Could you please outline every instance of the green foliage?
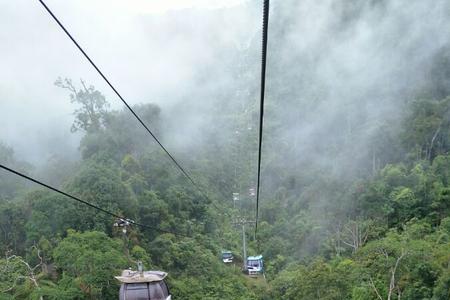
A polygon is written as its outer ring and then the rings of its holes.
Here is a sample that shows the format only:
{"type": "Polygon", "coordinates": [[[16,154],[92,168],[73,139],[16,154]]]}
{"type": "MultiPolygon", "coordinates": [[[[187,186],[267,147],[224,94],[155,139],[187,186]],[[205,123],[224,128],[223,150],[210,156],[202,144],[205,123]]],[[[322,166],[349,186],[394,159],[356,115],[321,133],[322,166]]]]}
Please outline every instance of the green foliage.
{"type": "MultiPolygon", "coordinates": [[[[12,176],[8,174],[2,169],[0,172],[0,204],[6,200],[14,198],[25,186],[25,182],[19,178],[12,176]]],[[[27,173],[32,169],[30,165],[24,162],[18,161],[15,157],[13,149],[0,141],[0,163],[8,167],[27,173]]]]}
{"type": "Polygon", "coordinates": [[[0,260],[0,299],[27,299],[40,300],[45,290],[52,290],[55,288],[55,284],[49,279],[49,275],[46,271],[46,264],[41,255],[41,252],[36,247],[32,247],[32,256],[36,258],[36,263],[32,264],[22,257],[14,255],[6,255],[5,258],[0,260]]]}
{"type": "Polygon", "coordinates": [[[70,286],[77,286],[87,298],[104,299],[109,299],[117,297],[118,289],[118,283],[111,278],[116,274],[120,274],[121,270],[127,267],[127,261],[124,254],[120,250],[124,248],[120,241],[111,239],[104,233],[95,231],[91,232],[81,233],[73,231],[69,231],[67,237],[60,242],[53,252],[54,259],[57,266],[63,273],[66,277],[63,278],[65,284],[70,281],[70,286]]]}
{"type": "Polygon", "coordinates": [[[327,263],[321,259],[316,259],[308,265],[292,266],[279,274],[281,275],[273,281],[273,298],[279,299],[349,299],[351,283],[350,275],[352,270],[353,264],[351,260],[334,261],[330,263],[327,263]]]}
{"type": "Polygon", "coordinates": [[[24,227],[26,215],[21,206],[17,204],[13,203],[5,203],[0,205],[0,249],[1,253],[5,253],[9,250],[13,250],[15,254],[16,253],[22,254],[25,247],[25,242],[26,232],[24,227]]]}
{"type": "MultiPolygon", "coordinates": [[[[122,181],[120,177],[120,170],[112,161],[106,160],[107,161],[89,160],[72,179],[67,186],[68,191],[84,200],[116,213],[131,216],[136,214],[137,205],[137,201],[130,192],[126,185],[122,181]]],[[[97,229],[106,230],[111,227],[111,221],[109,218],[105,219],[104,215],[87,207],[84,205],[76,204],[77,210],[72,217],[76,220],[72,228],[79,230],[97,229]]]]}
{"type": "Polygon", "coordinates": [[[410,104],[411,109],[410,116],[405,120],[403,138],[405,145],[415,153],[417,159],[426,159],[431,160],[437,155],[445,153],[450,145],[448,140],[450,131],[449,122],[450,97],[439,101],[426,99],[417,100],[410,104]]]}
{"type": "MultiPolygon", "coordinates": [[[[253,228],[247,227],[248,254],[264,254],[267,280],[247,278],[240,273],[241,235],[231,224],[228,213],[251,219],[254,215],[254,197],[247,192],[255,186],[253,153],[257,145],[255,130],[258,109],[250,104],[240,116],[244,99],[254,97],[245,85],[234,95],[223,93],[227,107],[217,106],[213,127],[204,129],[193,145],[183,145],[176,155],[209,197],[205,198],[179,173],[127,110],[108,111],[109,105],[101,92],[81,81],[82,88],[76,88],[69,79],[58,79],[55,85],[69,90],[71,102],[76,105],[72,130],[84,133],[80,143],[81,160],[77,163],[55,160],[44,169],[43,176],[66,191],[112,212],[153,227],[180,232],[188,237],[181,237],[148,228],[129,227],[125,237],[121,230],[112,226],[115,220],[76,202],[48,191],[28,189],[22,181],[0,173],[0,252],[6,254],[0,265],[0,299],[117,299],[118,284],[113,277],[140,260],[148,268],[169,271],[168,279],[174,299],[351,299],[355,300],[404,299],[449,299],[450,223],[450,97],[439,100],[424,97],[405,104],[405,114],[387,116],[381,121],[367,120],[364,104],[337,114],[322,128],[314,128],[307,143],[294,130],[316,116],[327,92],[319,85],[312,96],[316,101],[307,101],[299,96],[300,85],[289,86],[279,78],[273,84],[273,99],[282,99],[290,106],[302,109],[288,111],[268,102],[271,114],[266,117],[263,168],[263,197],[260,204],[260,219],[257,236],[253,237],[253,228]],[[231,249],[236,257],[236,265],[226,266],[218,259],[221,249],[231,249]],[[232,210],[231,194],[239,191],[241,199],[232,210]]],[[[157,136],[174,143],[167,130],[173,115],[163,119],[160,108],[152,103],[132,107],[157,136]]],[[[21,170],[33,170],[15,159],[12,149],[0,143],[0,161],[21,170]]],[[[237,73],[253,77],[245,67],[237,73]]],[[[275,65],[272,70],[285,73],[285,68],[275,65]]],[[[187,103],[177,108],[182,111],[187,103]]]]}
{"type": "Polygon", "coordinates": [[[55,82],[56,86],[66,89],[70,91],[70,102],[82,106],[74,111],[75,119],[71,129],[74,132],[80,130],[87,132],[96,132],[100,130],[104,124],[107,113],[107,109],[109,105],[104,96],[100,91],[96,90],[94,86],[87,86],[83,80],[79,80],[81,81],[82,88],[77,89],[73,84],[71,79],[66,78],[63,80],[62,78],[58,78],[55,82]]]}

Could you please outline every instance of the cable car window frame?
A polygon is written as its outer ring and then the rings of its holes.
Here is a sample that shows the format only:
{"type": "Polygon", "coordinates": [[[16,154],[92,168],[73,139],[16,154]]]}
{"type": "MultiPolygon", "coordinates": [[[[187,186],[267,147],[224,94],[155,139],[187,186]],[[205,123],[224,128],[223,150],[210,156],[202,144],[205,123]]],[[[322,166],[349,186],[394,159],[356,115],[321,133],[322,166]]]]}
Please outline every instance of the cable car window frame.
{"type": "Polygon", "coordinates": [[[166,298],[170,296],[170,292],[169,288],[167,284],[163,279],[161,282],[160,280],[161,289],[162,287],[163,292],[166,292],[166,296],[167,294],[166,298]]]}
{"type": "Polygon", "coordinates": [[[164,291],[160,283],[161,282],[150,282],[149,284],[148,282],[149,299],[152,300],[166,300],[168,296],[164,294],[164,291]]]}

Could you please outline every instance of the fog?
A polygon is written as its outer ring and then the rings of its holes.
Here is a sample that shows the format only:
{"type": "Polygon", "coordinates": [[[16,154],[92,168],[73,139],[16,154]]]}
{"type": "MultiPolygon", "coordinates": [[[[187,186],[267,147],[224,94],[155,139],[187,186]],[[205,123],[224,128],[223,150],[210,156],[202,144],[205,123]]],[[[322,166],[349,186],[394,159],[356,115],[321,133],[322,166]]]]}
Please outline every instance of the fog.
{"type": "MultiPolygon", "coordinates": [[[[264,191],[270,195],[280,182],[282,168],[293,170],[312,165],[338,175],[349,174],[351,178],[358,177],[374,163],[367,158],[382,156],[384,145],[373,141],[387,120],[402,120],[405,103],[428,92],[431,97],[444,97],[448,79],[436,77],[439,69],[438,58],[449,47],[450,29],[450,2],[443,0],[429,2],[400,0],[388,1],[281,1],[272,3],[269,30],[266,118],[264,144],[264,191]],[[444,93],[429,88],[430,82],[442,81],[444,93]]],[[[206,143],[226,144],[239,142],[233,134],[239,125],[229,124],[225,128],[217,122],[232,122],[233,118],[226,119],[223,115],[243,115],[250,127],[256,128],[260,59],[261,3],[254,1],[155,1],[153,5],[145,1],[135,1],[126,5],[119,1],[53,1],[47,3],[130,104],[155,103],[161,106],[165,126],[163,139],[170,151],[184,153],[184,159],[206,143]]],[[[0,56],[2,68],[0,79],[1,140],[14,147],[18,158],[40,165],[52,156],[66,154],[76,158],[80,135],[70,133],[74,107],[69,100],[67,92],[52,85],[58,76],[72,78],[75,82],[81,78],[105,94],[113,109],[120,109],[122,104],[37,1],[18,0],[13,3],[3,1],[0,16],[4,25],[0,29],[0,56]]],[[[379,167],[388,162],[377,157],[379,167]]]]}
{"type": "Polygon", "coordinates": [[[317,252],[318,241],[326,239],[331,227],[339,222],[347,222],[351,211],[351,186],[357,181],[374,175],[394,158],[389,138],[400,139],[402,121],[408,113],[407,104],[418,98],[442,99],[450,95],[448,69],[448,53],[450,42],[450,1],[333,1],[310,1],[284,1],[273,4],[270,22],[268,60],[266,114],[263,163],[262,204],[270,207],[272,199],[280,199],[281,206],[287,210],[304,209],[314,228],[304,236],[299,252],[301,256],[317,252]]]}
{"type": "MultiPolygon", "coordinates": [[[[134,1],[126,5],[119,1],[50,1],[47,4],[131,105],[139,103],[155,103],[162,107],[164,112],[180,102],[191,102],[193,107],[203,107],[193,96],[201,90],[207,88],[209,80],[199,80],[209,69],[211,77],[218,72],[230,76],[223,72],[224,64],[221,60],[224,52],[234,55],[240,44],[244,43],[258,31],[255,24],[259,22],[257,11],[245,1],[153,1],[151,5],[145,1],[134,1]]],[[[43,8],[38,1],[19,1],[12,2],[2,1],[0,13],[2,24],[0,31],[0,62],[2,69],[0,76],[0,110],[2,114],[0,140],[13,147],[19,159],[28,160],[35,164],[42,164],[49,156],[65,154],[76,155],[79,135],[70,134],[70,126],[73,121],[72,111],[76,108],[70,103],[67,91],[55,87],[53,83],[58,76],[71,78],[76,82],[81,78],[105,94],[113,109],[120,109],[122,104],[43,8]]],[[[192,120],[199,120],[199,116],[185,116],[192,120]]],[[[229,78],[217,78],[226,83],[229,78]]]]}
{"type": "MultiPolygon", "coordinates": [[[[423,95],[431,81],[443,80],[436,77],[436,69],[442,68],[436,61],[436,57],[444,52],[449,45],[450,31],[450,3],[443,1],[426,2],[422,1],[328,1],[303,1],[296,6],[294,0],[276,4],[271,26],[272,40],[269,44],[268,93],[268,107],[280,130],[276,131],[291,151],[288,162],[294,158],[303,162],[313,163],[348,173],[349,164],[357,165],[359,160],[371,150],[370,139],[386,120],[394,119],[401,120],[404,115],[404,103],[423,95]],[[344,155],[346,165],[336,163],[344,155]]],[[[442,97],[447,95],[437,95],[434,90],[427,97],[442,97]]],[[[279,145],[267,145],[269,153],[279,145]]]]}
{"type": "MultiPolygon", "coordinates": [[[[295,1],[295,0],[272,1],[270,19],[267,65],[266,105],[262,156],[261,219],[268,220],[267,214],[272,214],[272,222],[280,222],[285,231],[291,219],[311,221],[311,227],[300,225],[295,230],[311,230],[301,235],[301,244],[297,250],[302,255],[315,252],[333,219],[346,222],[351,207],[350,190],[355,181],[372,177],[387,164],[406,159],[395,156],[392,140],[400,138],[400,130],[409,102],[422,97],[439,100],[450,95],[450,1],[371,0],[361,1],[316,0],[295,1]],[[286,220],[274,220],[280,210],[287,215],[286,220]]],[[[161,107],[161,142],[215,198],[231,204],[231,195],[235,192],[248,195],[248,189],[255,186],[258,115],[262,1],[48,1],[47,3],[130,105],[154,103],[161,107]]],[[[14,148],[17,159],[42,167],[53,156],[76,160],[80,156],[78,145],[83,134],[70,132],[75,107],[70,102],[68,92],[53,85],[57,77],[70,78],[77,84],[81,78],[104,94],[114,111],[124,106],[37,1],[2,1],[0,15],[0,141],[14,148]]],[[[254,197],[244,196],[248,202],[243,212],[254,216],[254,197]]]]}

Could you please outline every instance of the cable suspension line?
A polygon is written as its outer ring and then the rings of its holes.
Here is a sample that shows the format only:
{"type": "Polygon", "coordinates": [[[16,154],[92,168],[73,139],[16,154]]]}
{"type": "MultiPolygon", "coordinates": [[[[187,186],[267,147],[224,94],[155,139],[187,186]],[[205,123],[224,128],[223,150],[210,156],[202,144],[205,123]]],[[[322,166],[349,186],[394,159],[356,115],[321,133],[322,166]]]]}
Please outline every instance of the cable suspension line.
{"type": "Polygon", "coordinates": [[[173,234],[177,236],[188,237],[187,235],[173,231],[162,229],[157,227],[139,223],[125,217],[112,212],[102,208],[94,204],[81,199],[77,197],[60,190],[47,184],[26,175],[18,171],[5,166],[2,164],[0,164],[0,168],[5,170],[18,176],[42,186],[53,191],[87,206],[91,208],[99,211],[107,215],[109,215],[118,219],[123,220],[129,223],[140,227],[157,231],[164,233],[168,233],[173,234]]]}
{"type": "Polygon", "coordinates": [[[258,160],[257,177],[256,205],[255,230],[255,236],[256,238],[258,227],[259,209],[260,189],[261,167],[262,142],[263,136],[264,107],[265,93],[266,69],[267,54],[268,32],[269,10],[269,0],[264,0],[263,16],[262,37],[262,54],[261,75],[260,98],[260,108],[259,131],[258,160]]]}
{"type": "Polygon", "coordinates": [[[43,0],[38,0],[50,15],[78,49],[89,62],[97,72],[104,80],[113,91],[119,98],[131,113],[152,137],[160,147],[167,155],[176,166],[192,184],[201,194],[204,198],[208,200],[219,210],[219,209],[214,203],[200,187],[192,178],[189,174],[174,157],[165,147],[150,129],[142,120],[139,116],[131,107],[125,100],[118,91],[111,83],[104,74],[88,55],[60,21],[52,11],[45,3],[43,0]]]}

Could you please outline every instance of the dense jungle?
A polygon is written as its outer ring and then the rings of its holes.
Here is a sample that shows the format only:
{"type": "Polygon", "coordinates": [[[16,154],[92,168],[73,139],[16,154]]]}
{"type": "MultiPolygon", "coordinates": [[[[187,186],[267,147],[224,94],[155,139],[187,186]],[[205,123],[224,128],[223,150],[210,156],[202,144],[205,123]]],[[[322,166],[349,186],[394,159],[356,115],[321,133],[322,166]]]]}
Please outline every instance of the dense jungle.
{"type": "MultiPolygon", "coordinates": [[[[450,299],[450,3],[446,1],[371,0],[367,1],[303,1],[285,0],[271,2],[261,174],[258,232],[252,224],[246,225],[247,254],[264,256],[265,277],[251,278],[242,273],[242,233],[236,219],[254,220],[258,142],[261,29],[230,28],[230,33],[249,31],[236,45],[228,37],[218,40],[213,32],[202,37],[208,45],[217,43],[213,57],[193,50],[196,59],[188,67],[196,70],[191,81],[169,86],[170,106],[146,89],[132,107],[194,180],[196,187],[179,169],[128,110],[120,105],[107,87],[87,75],[80,79],[70,72],[52,74],[40,87],[54,94],[43,102],[33,95],[34,86],[0,86],[0,163],[95,205],[149,227],[131,225],[125,233],[114,224],[118,219],[0,169],[0,299],[117,299],[120,284],[114,277],[141,260],[146,269],[168,271],[168,283],[173,299],[211,300],[216,299],[259,299],[446,300],[450,299]],[[34,137],[18,144],[20,126],[35,119],[50,120],[45,114],[10,114],[6,103],[34,98],[51,113],[53,103],[64,103],[70,112],[63,123],[33,133],[34,137]],[[236,264],[223,264],[221,250],[232,250],[236,264]],[[15,89],[30,89],[18,98],[15,89]],[[57,130],[64,131],[64,138],[55,138],[57,130]],[[239,200],[233,202],[233,193],[239,193],[239,200]],[[40,150],[41,156],[26,155],[40,150]]],[[[263,1],[246,1],[238,6],[207,11],[209,23],[246,9],[259,27],[263,1]]],[[[143,21],[144,26],[162,26],[177,18],[192,32],[200,12],[190,9],[143,21]]],[[[177,79],[179,69],[172,69],[167,74],[177,79]]]]}

